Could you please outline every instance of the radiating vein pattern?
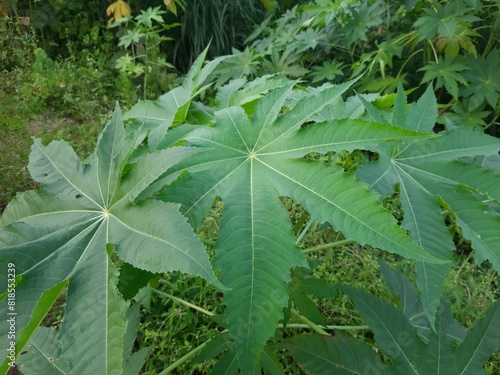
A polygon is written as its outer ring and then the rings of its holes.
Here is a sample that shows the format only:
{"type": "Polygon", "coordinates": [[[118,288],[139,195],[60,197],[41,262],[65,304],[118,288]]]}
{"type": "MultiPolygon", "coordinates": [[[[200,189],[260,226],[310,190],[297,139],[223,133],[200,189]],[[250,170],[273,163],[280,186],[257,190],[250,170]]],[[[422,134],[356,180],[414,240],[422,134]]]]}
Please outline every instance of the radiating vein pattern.
{"type": "MultiPolygon", "coordinates": [[[[68,280],[67,302],[63,324],[56,334],[66,351],[65,361],[73,373],[121,374],[123,358],[123,337],[126,327],[123,309],[125,302],[115,287],[115,271],[108,250],[109,244],[121,258],[135,267],[153,272],[166,272],[176,270],[203,277],[222,288],[214,274],[204,247],[178,209],[178,205],[154,200],[147,200],[134,204],[135,199],[152,183],[169,169],[187,156],[197,154],[199,149],[183,147],[172,148],[147,155],[128,168],[126,174],[122,176],[122,168],[135,143],[126,138],[118,110],[99,138],[95,152],[90,156],[87,164],[82,163],[70,146],[63,141],[54,142],[44,147],[38,139],[33,145],[29,167],[31,174],[42,186],[42,192],[28,192],[20,194],[9,205],[0,221],[0,264],[15,263],[18,274],[22,276],[22,282],[17,287],[17,330],[26,329],[31,320],[41,318],[32,314],[43,293],[68,280]]],[[[1,325],[0,336],[2,345],[8,343],[6,325],[1,325]]],[[[0,312],[5,315],[7,311],[7,298],[0,302],[0,312]]]]}
{"type": "MultiPolygon", "coordinates": [[[[302,204],[311,215],[321,222],[328,222],[348,238],[422,261],[443,262],[438,255],[434,257],[413,242],[379,201],[379,196],[369,190],[366,184],[338,169],[315,162],[307,162],[302,158],[312,152],[324,153],[367,148],[388,141],[399,144],[403,140],[429,138],[433,136],[398,127],[357,119],[340,119],[317,123],[312,119],[331,104],[338,102],[351,83],[303,94],[302,99],[290,109],[293,85],[282,85],[263,95],[251,112],[240,106],[229,107],[215,112],[215,126],[199,126],[185,136],[189,144],[205,151],[187,158],[172,168],[172,174],[185,169],[188,173],[158,195],[160,199],[178,202],[193,226],[200,227],[217,198],[223,202],[222,218],[215,248],[214,267],[220,271],[222,282],[231,289],[225,293],[224,302],[226,306],[224,321],[236,346],[236,352],[241,370],[248,374],[255,369],[262,349],[282,316],[282,308],[288,304],[287,285],[292,267],[307,266],[304,257],[296,245],[286,210],[279,198],[283,196],[290,197],[302,204]]],[[[232,87],[226,94],[233,95],[232,87]]]]}
{"type": "MultiPolygon", "coordinates": [[[[471,241],[478,261],[489,260],[497,271],[500,271],[500,223],[498,214],[482,201],[498,202],[500,197],[500,175],[465,159],[481,155],[498,154],[500,143],[498,139],[470,129],[459,128],[435,134],[432,132],[437,115],[437,104],[429,88],[419,101],[410,105],[410,122],[401,122],[409,130],[425,130],[435,137],[419,142],[405,142],[401,145],[388,143],[379,145],[375,149],[379,154],[378,160],[364,165],[359,168],[356,175],[385,197],[398,188],[401,207],[404,212],[403,228],[409,231],[415,242],[431,254],[442,259],[451,259],[452,252],[455,247],[441,212],[445,210],[456,217],[456,222],[462,229],[463,236],[471,241]]],[[[449,266],[424,262],[418,262],[417,267],[417,281],[422,294],[423,307],[431,324],[434,329],[436,313],[449,266]]],[[[406,99],[395,102],[394,111],[400,113],[406,105],[406,99]]],[[[370,114],[380,118],[384,116],[375,113],[376,109],[368,105],[370,114]]],[[[400,90],[398,97],[405,96],[400,90]]]]}

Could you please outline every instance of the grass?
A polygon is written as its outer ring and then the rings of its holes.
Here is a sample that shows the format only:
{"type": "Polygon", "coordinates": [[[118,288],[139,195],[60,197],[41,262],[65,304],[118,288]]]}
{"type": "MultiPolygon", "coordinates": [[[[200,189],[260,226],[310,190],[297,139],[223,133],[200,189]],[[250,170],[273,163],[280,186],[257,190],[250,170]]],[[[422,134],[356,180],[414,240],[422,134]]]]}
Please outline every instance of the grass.
{"type": "Polygon", "coordinates": [[[102,117],[106,116],[102,114],[94,120],[84,123],[80,123],[71,118],[65,117],[59,117],[56,113],[48,112],[37,114],[29,113],[26,109],[17,107],[15,102],[7,101],[8,96],[2,94],[0,101],[0,147],[1,151],[0,156],[0,213],[5,208],[7,204],[18,192],[37,188],[37,184],[30,178],[28,169],[29,155],[32,143],[32,137],[42,138],[44,145],[54,140],[64,139],[70,143],[80,157],[87,157],[93,148],[99,134],[102,129],[102,117]]]}
{"type": "Polygon", "coordinates": [[[0,151],[0,210],[0,214],[11,199],[19,192],[36,188],[37,184],[30,178],[28,168],[29,156],[33,137],[41,138],[46,145],[54,140],[64,139],[68,141],[82,159],[88,156],[93,149],[98,136],[111,112],[114,105],[110,103],[108,108],[101,106],[94,106],[90,109],[82,103],[88,113],[93,113],[84,119],[78,116],[73,116],[71,112],[62,116],[59,112],[53,111],[50,105],[38,107],[34,111],[32,98],[29,91],[30,81],[33,77],[30,70],[19,70],[5,71],[0,74],[0,151]]]}

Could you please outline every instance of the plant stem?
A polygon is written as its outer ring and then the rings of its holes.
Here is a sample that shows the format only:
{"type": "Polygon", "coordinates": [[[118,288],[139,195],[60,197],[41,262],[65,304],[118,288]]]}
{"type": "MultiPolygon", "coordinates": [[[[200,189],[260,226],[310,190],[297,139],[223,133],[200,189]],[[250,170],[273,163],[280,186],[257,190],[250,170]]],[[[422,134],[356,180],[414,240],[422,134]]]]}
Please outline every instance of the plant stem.
{"type": "Polygon", "coordinates": [[[147,81],[149,68],[148,51],[148,39],[149,33],[146,34],[145,45],[145,54],[144,52],[145,58],[145,68],[143,86],[143,99],[145,100],[147,99],[146,94],[147,96],[147,81]]]}
{"type": "Polygon", "coordinates": [[[431,40],[429,39],[427,39],[428,42],[433,52],[435,61],[437,64],[439,61],[437,54],[437,53],[431,40]]]}
{"type": "Polygon", "coordinates": [[[397,76],[398,78],[401,74],[403,70],[406,65],[410,60],[410,59],[418,53],[424,50],[422,49],[418,49],[420,50],[415,51],[407,58],[405,60],[398,72],[397,76]]]}
{"type": "Polygon", "coordinates": [[[179,298],[161,291],[157,289],[153,288],[151,288],[151,290],[162,296],[169,298],[175,301],[193,309],[203,313],[204,314],[208,316],[212,316],[215,315],[215,314],[198,306],[179,298]]]}
{"type": "Polygon", "coordinates": [[[306,325],[316,332],[321,335],[329,335],[329,333],[327,332],[322,328],[307,318],[299,313],[298,311],[292,308],[291,310],[292,314],[292,315],[296,316],[299,320],[303,321],[306,325]]]}
{"type": "Polygon", "coordinates": [[[201,242],[207,245],[211,246],[215,246],[216,242],[212,240],[208,240],[203,238],[200,238],[201,242]]]}
{"type": "Polygon", "coordinates": [[[159,375],[164,375],[169,374],[178,367],[182,365],[198,354],[206,345],[210,340],[208,340],[203,343],[186,354],[173,363],[161,372],[159,375]]]}
{"type": "Polygon", "coordinates": [[[331,243],[326,244],[315,247],[313,247],[306,249],[302,251],[304,254],[308,254],[314,252],[323,250],[337,247],[350,244],[356,242],[353,240],[346,239],[344,240],[338,241],[331,243]]]}
{"type": "Polygon", "coordinates": [[[469,261],[473,254],[472,251],[462,263],[458,270],[455,274],[453,281],[455,283],[456,283],[462,270],[469,261]]]}
{"type": "Polygon", "coordinates": [[[303,238],[306,234],[314,222],[315,220],[312,216],[307,223],[305,227],[302,231],[298,237],[296,241],[296,244],[299,244],[302,240],[303,238]]]}
{"type": "Polygon", "coordinates": [[[487,56],[491,50],[495,43],[496,37],[496,30],[497,29],[493,28],[489,35],[489,37],[485,48],[482,54],[481,54],[483,58],[486,58],[487,56]]]}
{"type": "MultiPolygon", "coordinates": [[[[331,325],[327,325],[322,327],[325,329],[332,330],[366,330],[370,329],[369,326],[362,325],[356,326],[343,326],[331,325]]],[[[291,324],[286,324],[286,328],[292,328],[300,329],[309,328],[310,326],[306,324],[289,323],[291,324]]],[[[277,328],[285,328],[285,326],[283,324],[279,324],[277,328]]]]}
{"type": "Polygon", "coordinates": [[[296,236],[297,235],[298,235],[300,230],[304,224],[304,222],[308,219],[309,215],[307,211],[303,211],[303,212],[300,217],[297,221],[295,225],[293,226],[292,230],[296,236]]]}
{"type": "Polygon", "coordinates": [[[488,129],[490,127],[494,124],[495,124],[495,123],[499,116],[495,116],[491,122],[490,123],[486,125],[484,129],[488,129]]]}

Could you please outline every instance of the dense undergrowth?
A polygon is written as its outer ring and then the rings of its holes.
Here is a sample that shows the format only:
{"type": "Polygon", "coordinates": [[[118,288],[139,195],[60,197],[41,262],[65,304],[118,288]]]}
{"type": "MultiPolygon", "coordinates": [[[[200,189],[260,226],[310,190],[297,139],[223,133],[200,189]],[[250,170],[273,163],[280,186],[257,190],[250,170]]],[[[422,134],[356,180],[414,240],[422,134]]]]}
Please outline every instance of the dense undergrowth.
{"type": "MultiPolygon", "coordinates": [[[[232,46],[241,49],[222,61],[209,78],[214,84],[202,93],[198,102],[186,101],[191,117],[172,121],[173,129],[184,121],[199,124],[215,121],[209,107],[221,106],[220,87],[235,79],[225,90],[237,90],[271,72],[276,79],[293,78],[301,91],[327,83],[341,83],[364,74],[353,86],[359,92],[368,92],[366,108],[371,111],[370,102],[380,111],[394,107],[398,84],[403,83],[409,97],[416,99],[433,83],[440,109],[435,131],[468,128],[498,137],[498,94],[500,90],[498,71],[498,1],[415,2],[413,9],[376,0],[369,3],[354,1],[316,1],[281,4],[281,10],[267,20],[243,43],[244,35],[222,35],[235,32],[235,27],[220,31],[219,44],[212,42],[211,53],[215,56],[232,46]],[[443,28],[434,28],[432,23],[440,21],[443,28]]],[[[151,55],[141,53],[149,48],[141,38],[119,46],[124,36],[146,31],[129,23],[108,30],[102,8],[98,24],[78,22],[69,17],[61,20],[72,26],[66,34],[71,42],[58,49],[49,46],[58,26],[41,23],[36,31],[9,17],[2,26],[0,97],[0,214],[18,192],[40,188],[39,184],[31,179],[27,166],[33,137],[41,138],[45,146],[54,140],[66,139],[83,161],[95,149],[100,132],[111,117],[116,101],[126,110],[140,99],[153,99],[183,83],[182,73],[198,54],[207,35],[200,26],[193,35],[193,52],[175,43],[186,38],[187,23],[199,16],[198,6],[177,7],[181,19],[153,8],[159,4],[144,4],[142,9],[131,0],[135,16],[149,11],[151,25],[148,32],[164,37],[173,37],[172,41],[163,40],[151,49],[151,55]],[[126,48],[136,48],[137,60],[127,66],[116,64],[127,52],[126,48]],[[184,62],[187,66],[158,65],[147,70],[149,56],[159,61],[184,62]],[[161,29],[182,19],[183,25],[161,29]]],[[[232,363],[234,357],[206,350],[206,342],[228,329],[221,316],[225,313],[224,293],[201,279],[178,272],[160,274],[146,281],[147,287],[134,297],[142,316],[133,350],[150,347],[140,374],[165,374],[168,369],[177,374],[202,374],[232,363]]],[[[381,276],[378,259],[382,259],[416,283],[415,261],[365,245],[359,245],[328,224],[313,219],[298,202],[282,197],[300,248],[305,251],[311,271],[299,270],[295,280],[311,275],[331,285],[347,285],[369,292],[398,306],[402,305],[381,276]]],[[[294,309],[302,302],[300,314],[284,308],[285,324],[281,320],[268,345],[285,374],[308,374],[280,343],[317,327],[324,327],[328,333],[345,332],[362,342],[376,347],[376,338],[347,295],[336,289],[311,298],[318,307],[314,310],[300,290],[295,295],[294,309]]],[[[454,318],[469,330],[499,297],[500,278],[490,262],[479,263],[475,256],[474,244],[463,236],[460,219],[443,204],[442,213],[454,245],[453,263],[443,284],[444,295],[449,297],[454,318]]],[[[307,155],[312,159],[338,167],[351,174],[361,165],[376,159],[381,150],[369,151],[335,152],[325,156],[307,155]]],[[[196,231],[212,260],[225,213],[221,202],[216,202],[196,231]]],[[[42,324],[61,329],[67,304],[65,288],[42,324]]],[[[397,188],[383,203],[400,223],[404,222],[400,194],[397,188]]],[[[484,364],[488,374],[500,374],[500,355],[498,351],[484,364]]],[[[251,114],[260,98],[259,93],[240,105],[251,114]]],[[[57,5],[61,15],[68,16],[81,6],[69,1],[70,6],[57,5]]],[[[234,8],[218,14],[221,19],[234,19],[234,8]]],[[[266,14],[266,9],[258,1],[253,16],[266,14]]],[[[286,103],[290,110],[300,97],[298,93],[286,103]]],[[[39,9],[47,13],[54,4],[38,4],[39,9]]],[[[274,367],[270,358],[264,367],[271,374],[274,367]]],[[[392,363],[388,356],[382,356],[384,364],[392,363]]],[[[117,258],[113,260],[118,267],[124,264],[117,258]]],[[[248,32],[249,25],[240,25],[244,31],[248,32]]],[[[498,166],[488,165],[490,169],[498,171],[498,166]]],[[[219,344],[232,348],[225,340],[219,344]]],[[[87,12],[87,21],[95,16],[87,12]]]]}

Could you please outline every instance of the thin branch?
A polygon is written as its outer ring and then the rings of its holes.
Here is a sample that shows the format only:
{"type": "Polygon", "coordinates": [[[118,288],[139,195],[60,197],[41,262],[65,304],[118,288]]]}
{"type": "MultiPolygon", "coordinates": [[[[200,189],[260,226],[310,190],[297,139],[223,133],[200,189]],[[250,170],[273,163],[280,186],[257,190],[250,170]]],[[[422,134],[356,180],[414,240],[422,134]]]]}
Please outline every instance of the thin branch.
{"type": "Polygon", "coordinates": [[[178,367],[182,365],[198,354],[207,344],[210,340],[208,340],[203,343],[186,354],[173,363],[160,373],[159,375],[164,375],[169,374],[178,367]]]}
{"type": "Polygon", "coordinates": [[[316,220],[312,217],[310,217],[310,218],[306,225],[298,237],[297,236],[296,244],[299,244],[307,233],[310,228],[314,222],[316,220]]]}
{"type": "Polygon", "coordinates": [[[346,245],[354,243],[356,241],[347,239],[345,240],[337,241],[335,242],[322,245],[316,247],[312,247],[304,250],[302,251],[304,254],[308,254],[314,252],[337,247],[346,245]]]}
{"type": "Polygon", "coordinates": [[[151,288],[151,290],[162,296],[169,298],[188,307],[203,313],[204,314],[208,316],[212,316],[215,315],[215,314],[198,306],[179,298],[154,288],[151,288]]]}
{"type": "MultiPolygon", "coordinates": [[[[365,325],[353,326],[343,326],[331,325],[327,325],[321,327],[325,329],[326,330],[345,330],[343,331],[352,330],[369,330],[370,328],[371,327],[365,325]]],[[[285,328],[302,329],[310,328],[310,326],[306,324],[291,323],[284,326],[283,324],[279,324],[277,328],[283,329],[285,328]]]]}
{"type": "Polygon", "coordinates": [[[329,335],[329,333],[319,326],[304,316],[300,314],[297,310],[293,309],[291,309],[292,315],[296,316],[299,320],[303,321],[306,325],[316,332],[321,335],[329,335]]]}

